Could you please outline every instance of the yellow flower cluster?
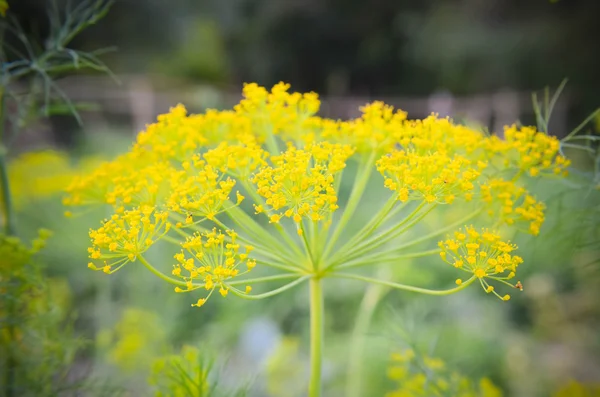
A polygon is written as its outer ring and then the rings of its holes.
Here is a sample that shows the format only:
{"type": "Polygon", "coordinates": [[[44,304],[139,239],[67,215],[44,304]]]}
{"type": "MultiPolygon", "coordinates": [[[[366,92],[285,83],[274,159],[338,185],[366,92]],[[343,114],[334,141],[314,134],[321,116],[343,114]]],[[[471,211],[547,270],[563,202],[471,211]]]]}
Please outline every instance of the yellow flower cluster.
{"type": "MultiPolygon", "coordinates": [[[[517,184],[524,171],[532,175],[565,175],[569,162],[559,155],[559,141],[529,127],[506,129],[504,140],[434,115],[418,120],[409,120],[405,112],[378,101],[361,107],[362,116],[351,120],[332,120],[317,116],[320,104],[317,93],[292,93],[288,84],[278,83],[270,91],[253,83],[244,85],[242,101],[231,110],[209,110],[202,114],[189,114],[183,105],[177,105],[140,133],[129,151],[72,181],[63,202],[71,207],[108,205],[114,215],[99,229],[91,231],[90,267],[112,273],[129,261],[140,259],[147,248],[168,233],[171,222],[175,225],[166,241],[196,246],[192,259],[180,253],[176,272],[186,272],[185,278],[174,282],[182,287],[215,286],[227,294],[226,279],[237,275],[237,264],[248,259],[225,246],[237,246],[235,232],[210,232],[213,226],[225,229],[223,216],[227,216],[243,231],[252,234],[239,240],[257,246],[257,258],[269,258],[278,263],[263,262],[273,267],[286,268],[298,266],[271,232],[278,231],[296,254],[304,249],[314,262],[331,260],[334,268],[348,253],[330,254],[346,223],[360,203],[373,169],[377,169],[383,177],[383,187],[389,189],[400,202],[414,201],[433,204],[451,204],[462,199],[477,211],[487,210],[495,226],[502,224],[521,228],[537,235],[544,220],[544,205],[517,184]],[[338,209],[342,170],[354,160],[359,168],[346,213],[338,218],[331,215],[338,209]],[[307,228],[308,238],[298,239],[277,223],[292,220],[299,234],[306,233],[302,220],[321,223],[307,228]],[[222,248],[235,263],[231,267],[216,256],[222,248]],[[266,226],[255,219],[254,214],[265,214],[272,225],[266,226]],[[200,253],[216,263],[194,264],[200,253]],[[312,251],[310,245],[329,237],[330,241],[312,251]],[[205,247],[210,233],[219,244],[205,247]],[[252,206],[243,205],[244,195],[250,198],[252,206]],[[499,179],[506,175],[514,176],[512,180],[499,179]]],[[[486,272],[480,279],[486,289],[485,279],[500,277],[496,262],[519,259],[502,250],[499,241],[481,242],[468,240],[468,244],[480,244],[488,248],[477,250],[476,264],[465,264],[462,270],[486,272]]],[[[149,264],[143,263],[170,283],[174,280],[149,264]]],[[[356,251],[369,253],[369,247],[358,244],[356,251]]],[[[383,210],[396,213],[388,205],[383,210]]],[[[395,238],[394,231],[385,237],[395,238]]]]}
{"type": "MultiPolygon", "coordinates": [[[[202,288],[209,291],[207,297],[199,299],[193,306],[202,306],[217,288],[223,297],[227,296],[230,287],[225,283],[234,277],[245,274],[256,266],[256,260],[248,258],[248,254],[253,250],[253,246],[246,246],[244,254],[239,252],[240,246],[237,240],[238,234],[232,230],[227,230],[225,234],[215,229],[209,232],[196,233],[181,243],[183,250],[175,255],[177,262],[172,271],[173,275],[184,280],[186,284],[185,290],[176,286],[176,292],[184,292],[196,290],[202,288]],[[246,270],[240,273],[239,267],[245,263],[246,270]],[[195,283],[198,279],[202,283],[195,283]]],[[[251,288],[247,286],[245,292],[249,293],[251,288]]]]}
{"type": "Polygon", "coordinates": [[[159,162],[125,172],[117,174],[113,177],[114,189],[105,194],[106,203],[117,208],[124,208],[124,206],[156,205],[159,201],[158,193],[164,190],[169,182],[170,177],[176,170],[165,162],[159,162]]]}
{"type": "MultiPolygon", "coordinates": [[[[408,120],[404,121],[402,127],[394,130],[394,140],[400,147],[406,150],[411,150],[421,154],[437,151],[443,153],[468,155],[473,161],[480,160],[485,158],[481,149],[482,143],[488,138],[483,133],[467,127],[463,125],[454,124],[449,118],[440,118],[433,114],[422,120],[408,120]]],[[[485,164],[477,166],[484,169],[485,164]]]]}
{"type": "MultiPolygon", "coordinates": [[[[116,209],[126,204],[133,207],[138,200],[133,200],[136,195],[144,196],[144,192],[135,189],[137,179],[144,179],[152,176],[152,172],[141,171],[146,167],[157,168],[154,162],[146,163],[142,161],[137,153],[128,152],[109,162],[103,162],[91,172],[76,176],[65,189],[66,195],[63,199],[63,204],[70,207],[90,207],[105,204],[111,205],[116,209]]],[[[159,173],[168,175],[168,171],[159,173]]]]}
{"type": "Polygon", "coordinates": [[[0,0],[0,16],[5,17],[6,15],[7,10],[9,9],[9,4],[8,6],[7,0],[0,0]]]}
{"type": "MultiPolygon", "coordinates": [[[[229,178],[224,180],[218,171],[197,156],[193,157],[192,161],[183,163],[184,170],[175,173],[171,181],[171,186],[170,195],[167,201],[167,208],[171,211],[199,216],[211,220],[219,213],[223,210],[225,204],[229,199],[231,191],[235,185],[235,181],[229,178]]],[[[237,196],[240,202],[244,198],[237,196]]]]}
{"type": "MultiPolygon", "coordinates": [[[[510,295],[500,296],[493,286],[489,285],[486,279],[497,281],[522,290],[521,282],[513,285],[505,281],[514,278],[517,268],[523,261],[521,257],[511,254],[518,246],[502,241],[499,235],[486,229],[476,230],[472,226],[460,229],[454,233],[454,238],[449,237],[438,244],[441,249],[440,256],[447,263],[461,270],[474,275],[479,281],[486,292],[495,294],[499,298],[506,301],[510,299],[510,295]]],[[[460,285],[463,281],[459,278],[455,282],[460,285]]]]}
{"type": "Polygon", "coordinates": [[[126,211],[122,214],[115,214],[109,219],[104,222],[103,226],[95,230],[90,230],[89,235],[92,241],[92,245],[88,250],[91,259],[101,261],[102,265],[98,266],[92,262],[88,262],[88,267],[94,270],[101,270],[109,274],[114,273],[129,262],[134,261],[136,257],[144,252],[156,241],[169,231],[170,225],[167,220],[169,213],[157,211],[153,206],[145,206],[126,211]]]}
{"type": "Polygon", "coordinates": [[[526,231],[534,235],[538,235],[541,227],[545,219],[545,205],[537,200],[527,192],[524,188],[516,186],[514,182],[500,179],[492,179],[481,186],[481,197],[484,202],[488,204],[488,214],[492,217],[510,225],[528,224],[526,231]]]}
{"type": "Polygon", "coordinates": [[[396,383],[396,390],[386,393],[385,397],[441,397],[445,396],[462,397],[502,397],[502,393],[487,377],[475,382],[456,371],[449,369],[441,359],[427,356],[418,356],[413,349],[406,349],[404,352],[391,354],[391,364],[388,370],[388,377],[396,383]]]}
{"type": "Polygon", "coordinates": [[[351,145],[360,153],[368,153],[375,152],[381,154],[391,150],[396,142],[394,132],[399,130],[407,116],[406,112],[400,110],[394,111],[393,107],[385,104],[381,101],[377,101],[359,108],[363,114],[361,118],[347,122],[341,121],[330,121],[323,124],[323,128],[320,135],[323,139],[351,145]]]}
{"type": "Polygon", "coordinates": [[[399,150],[384,156],[377,162],[377,169],[385,178],[384,186],[397,193],[400,201],[405,202],[409,200],[423,200],[429,203],[439,202],[452,203],[457,196],[470,200],[473,196],[473,191],[475,187],[473,183],[480,175],[480,171],[471,167],[471,161],[459,155],[450,156],[440,152],[422,155],[416,153],[399,150]]]}
{"type": "Polygon", "coordinates": [[[266,160],[268,153],[259,146],[255,144],[249,145],[240,144],[236,145],[229,144],[228,142],[223,142],[214,149],[208,151],[204,156],[207,165],[233,177],[242,180],[247,180],[257,169],[266,165],[266,160]]]}
{"type": "Polygon", "coordinates": [[[284,216],[292,219],[297,223],[301,221],[303,217],[317,221],[324,219],[326,215],[338,209],[337,196],[334,186],[335,175],[344,169],[346,160],[352,153],[352,149],[346,145],[324,143],[311,145],[304,150],[298,149],[292,145],[282,155],[270,157],[273,165],[261,168],[251,181],[257,186],[257,193],[265,199],[265,205],[261,204],[255,205],[256,213],[268,213],[271,222],[276,223],[284,216]]]}
{"type": "Polygon", "coordinates": [[[42,151],[27,152],[10,161],[8,167],[11,195],[17,209],[30,202],[41,199],[47,199],[54,196],[58,196],[70,184],[72,179],[76,176],[79,170],[89,170],[97,165],[98,160],[94,158],[87,158],[76,162],[71,159],[67,153],[53,150],[40,150],[42,151]]]}
{"type": "Polygon", "coordinates": [[[320,103],[317,94],[313,92],[301,94],[288,92],[290,85],[281,82],[275,85],[270,92],[255,83],[245,84],[243,88],[243,99],[234,108],[237,114],[247,117],[252,122],[253,132],[260,134],[258,140],[263,141],[270,134],[276,134],[288,139],[296,140],[301,139],[307,126],[311,124],[311,118],[319,111],[320,103]]]}
{"type": "Polygon", "coordinates": [[[197,133],[202,127],[204,119],[202,116],[187,116],[187,111],[183,105],[178,104],[167,114],[158,116],[157,123],[148,125],[146,129],[138,134],[137,141],[132,150],[140,155],[151,157],[156,161],[173,159],[182,160],[194,153],[196,149],[202,147],[208,143],[208,139],[203,134],[197,133]]]}
{"type": "Polygon", "coordinates": [[[547,173],[566,176],[567,173],[566,168],[570,165],[570,161],[561,155],[559,156],[560,142],[557,138],[538,131],[533,127],[526,126],[519,128],[515,125],[505,127],[504,134],[504,140],[494,137],[490,138],[488,144],[491,151],[500,154],[504,162],[504,166],[518,169],[522,172],[527,172],[533,177],[537,176],[541,173],[547,173]]]}

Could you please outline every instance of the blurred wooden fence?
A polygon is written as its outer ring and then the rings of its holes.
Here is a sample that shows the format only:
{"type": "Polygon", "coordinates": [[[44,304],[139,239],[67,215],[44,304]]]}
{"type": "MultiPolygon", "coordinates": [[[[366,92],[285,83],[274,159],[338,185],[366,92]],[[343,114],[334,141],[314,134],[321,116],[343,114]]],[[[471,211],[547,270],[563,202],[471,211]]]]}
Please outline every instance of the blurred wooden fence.
{"type": "MultiPolygon", "coordinates": [[[[172,106],[182,102],[191,112],[199,112],[207,108],[229,108],[240,100],[240,89],[217,89],[211,86],[175,86],[159,83],[147,76],[136,76],[128,75],[119,77],[120,85],[105,77],[74,77],[60,82],[61,87],[74,102],[95,103],[97,110],[86,111],[84,115],[85,122],[104,125],[111,124],[111,120],[116,119],[130,124],[133,132],[143,130],[146,124],[154,121],[157,114],[164,113],[172,106]]],[[[503,126],[525,118],[533,120],[533,111],[530,92],[505,91],[461,97],[453,96],[449,93],[439,92],[426,97],[346,97],[326,96],[322,97],[321,115],[333,118],[351,118],[360,115],[359,107],[374,100],[380,100],[408,112],[410,118],[422,118],[433,112],[459,120],[477,123],[497,133],[502,133],[503,126]]],[[[552,115],[550,130],[553,134],[561,136],[566,132],[568,102],[568,98],[563,95],[557,103],[552,115]]]]}

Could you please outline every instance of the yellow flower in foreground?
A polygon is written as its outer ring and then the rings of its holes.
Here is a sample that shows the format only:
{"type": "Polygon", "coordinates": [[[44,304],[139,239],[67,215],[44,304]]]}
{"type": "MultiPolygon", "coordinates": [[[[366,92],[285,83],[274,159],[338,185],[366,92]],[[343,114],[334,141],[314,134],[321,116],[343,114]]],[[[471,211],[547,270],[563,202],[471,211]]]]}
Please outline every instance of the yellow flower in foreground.
{"type": "Polygon", "coordinates": [[[556,137],[550,136],[542,132],[537,131],[535,127],[524,126],[520,128],[514,125],[505,128],[504,132],[505,140],[495,137],[489,140],[489,147],[491,151],[501,154],[506,166],[514,167],[535,177],[542,173],[548,173],[563,176],[567,175],[566,168],[570,165],[570,161],[561,155],[559,155],[560,142],[556,137]]]}
{"type": "MultiPolygon", "coordinates": [[[[517,268],[523,261],[521,257],[510,254],[518,247],[510,242],[503,242],[498,234],[487,229],[477,230],[471,226],[455,232],[453,238],[449,236],[445,241],[441,241],[438,245],[442,250],[440,254],[442,259],[456,268],[471,274],[478,278],[484,290],[488,293],[492,293],[502,300],[510,300],[510,295],[500,296],[492,285],[488,284],[487,279],[497,281],[522,290],[522,286],[519,281],[515,286],[505,281],[514,278],[517,268]]],[[[456,284],[462,284],[462,280],[458,279],[456,284]]]]}
{"type": "MultiPolygon", "coordinates": [[[[457,293],[478,279],[485,291],[505,300],[491,284],[501,283],[521,289],[521,283],[509,284],[522,260],[513,253],[517,246],[502,240],[496,232],[468,227],[439,243],[443,260],[469,275],[468,280],[456,279],[457,286],[441,290],[370,277],[352,271],[356,268],[434,255],[438,250],[413,251],[412,247],[433,244],[444,234],[467,222],[480,223],[486,211],[493,218],[489,224],[514,229],[524,224],[529,233],[537,234],[544,219],[544,205],[518,185],[538,176],[564,176],[568,161],[557,154],[559,141],[531,128],[507,129],[506,141],[433,114],[422,120],[408,120],[406,113],[378,101],[363,107],[360,118],[337,121],[316,116],[320,103],[316,93],[292,93],[286,83],[277,84],[269,90],[254,83],[244,85],[242,101],[231,110],[210,110],[198,115],[189,114],[180,104],[140,133],[131,151],[79,178],[69,188],[65,204],[75,206],[102,205],[114,214],[101,228],[91,231],[90,257],[105,264],[89,266],[111,274],[129,261],[138,260],[147,270],[176,287],[177,292],[195,291],[200,294],[193,306],[202,306],[216,290],[223,296],[231,295],[250,300],[266,299],[306,283],[310,286],[311,352],[322,351],[324,280],[330,277],[360,281],[406,291],[441,296],[457,293]],[[440,205],[463,201],[468,212],[462,220],[423,234],[413,230],[440,205]],[[157,260],[144,252],[160,238],[178,248],[170,274],[166,263],[150,263],[157,260]],[[258,262],[266,273],[257,277],[244,277],[258,262]],[[249,246],[242,254],[240,242],[256,248],[253,259],[248,258],[249,246]],[[381,205],[365,196],[383,198],[381,205]],[[176,224],[169,231],[169,218],[176,224]]],[[[485,379],[477,385],[450,371],[439,359],[427,358],[420,361],[429,370],[417,372],[400,364],[392,372],[402,385],[389,396],[498,396],[497,390],[485,379]],[[430,373],[443,374],[430,380],[430,373]]],[[[321,354],[311,355],[311,380],[308,395],[321,395],[321,354]]]]}
{"type": "Polygon", "coordinates": [[[481,199],[488,204],[488,214],[497,219],[509,225],[514,225],[518,226],[523,222],[526,226],[525,230],[533,235],[538,235],[541,227],[545,219],[545,205],[537,200],[527,192],[524,188],[516,186],[514,182],[500,179],[492,179],[481,186],[481,199]]]}
{"type": "Polygon", "coordinates": [[[108,274],[113,273],[129,262],[133,261],[165,234],[170,230],[170,224],[167,220],[168,213],[156,211],[154,207],[146,206],[129,211],[125,211],[122,215],[115,214],[99,228],[95,230],[90,230],[89,234],[93,245],[88,249],[89,257],[93,260],[87,266],[94,270],[101,270],[108,274]],[[103,263],[98,267],[94,262],[99,262],[103,263]]]}
{"type": "Polygon", "coordinates": [[[334,188],[334,178],[345,166],[345,161],[352,153],[352,149],[347,146],[325,142],[317,145],[312,145],[304,150],[291,146],[281,155],[271,157],[273,165],[261,168],[252,181],[257,187],[257,193],[264,198],[266,206],[259,204],[255,206],[257,213],[266,212],[269,216],[271,222],[278,223],[283,216],[293,219],[297,223],[301,221],[303,217],[317,221],[323,219],[338,208],[336,192],[334,188]]]}
{"type": "Polygon", "coordinates": [[[225,210],[224,207],[236,182],[230,178],[224,179],[222,175],[214,168],[198,157],[200,156],[194,156],[193,161],[183,163],[184,170],[177,173],[172,177],[172,190],[167,202],[168,208],[172,211],[206,218],[212,220],[216,215],[225,210]]]}
{"type": "Polygon", "coordinates": [[[186,284],[185,288],[176,287],[176,292],[187,292],[203,288],[209,292],[205,298],[200,298],[193,306],[202,306],[217,288],[223,297],[227,296],[229,289],[227,282],[235,277],[246,274],[256,266],[256,260],[248,258],[248,254],[252,251],[253,247],[246,245],[244,253],[239,253],[240,245],[237,240],[237,232],[228,229],[225,234],[214,229],[210,232],[196,233],[181,243],[182,251],[174,256],[177,262],[172,271],[173,275],[184,280],[186,284]],[[242,265],[246,266],[240,271],[242,265]]]}
{"type": "MultiPolygon", "coordinates": [[[[139,260],[146,268],[181,291],[205,291],[194,304],[200,307],[216,289],[223,296],[230,294],[249,299],[264,299],[302,283],[336,277],[391,284],[340,270],[394,261],[408,255],[417,258],[436,251],[413,252],[403,251],[414,243],[394,245],[437,208],[437,204],[463,203],[470,211],[463,222],[481,223],[487,214],[491,225],[538,234],[545,218],[545,206],[522,186],[531,176],[564,175],[569,162],[558,154],[558,140],[529,127],[508,127],[505,140],[433,114],[423,119],[409,119],[405,112],[379,101],[362,106],[360,118],[336,121],[318,116],[320,102],[317,94],[291,92],[289,84],[279,83],[269,89],[254,83],[244,85],[241,101],[230,110],[208,110],[202,114],[189,114],[183,105],[177,105],[140,133],[130,151],[75,179],[68,188],[64,203],[74,207],[102,206],[113,214],[100,228],[91,231],[90,268],[111,273],[130,261],[139,260]],[[145,251],[160,239],[177,247],[175,268],[154,261],[145,251]],[[240,242],[256,247],[255,259],[278,274],[236,279],[257,263],[238,251],[240,242]],[[379,207],[367,202],[365,193],[372,189],[372,197],[390,197],[379,207]],[[349,222],[367,221],[352,234],[349,222]]],[[[443,260],[472,275],[470,283],[478,279],[485,290],[508,301],[509,295],[499,296],[492,286],[496,281],[520,288],[509,283],[522,259],[512,253],[516,246],[502,242],[496,233],[470,228],[440,243],[443,260]]],[[[443,291],[394,283],[395,288],[433,294],[455,293],[466,287],[459,276],[456,287],[443,291]]],[[[436,241],[453,226],[417,238],[415,242],[436,241]]]]}
{"type": "Polygon", "coordinates": [[[400,201],[405,202],[409,200],[424,200],[429,203],[438,202],[452,203],[457,196],[471,199],[474,186],[473,182],[479,177],[480,173],[476,168],[471,167],[471,162],[462,156],[456,155],[451,157],[439,151],[431,154],[420,155],[414,152],[400,151],[396,151],[384,156],[377,162],[377,169],[385,178],[385,187],[396,192],[400,201]]]}

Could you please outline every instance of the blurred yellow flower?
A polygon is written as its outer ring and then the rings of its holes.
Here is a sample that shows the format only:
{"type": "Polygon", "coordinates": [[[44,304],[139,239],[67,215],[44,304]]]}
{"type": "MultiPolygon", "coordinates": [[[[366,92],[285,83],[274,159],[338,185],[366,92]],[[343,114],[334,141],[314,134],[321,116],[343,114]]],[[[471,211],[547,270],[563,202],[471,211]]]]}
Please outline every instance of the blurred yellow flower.
{"type": "Polygon", "coordinates": [[[9,4],[8,6],[7,0],[0,0],[0,15],[5,18],[7,10],[9,9],[9,4]]]}
{"type": "Polygon", "coordinates": [[[388,378],[396,383],[396,388],[392,391],[386,393],[386,397],[441,397],[445,396],[460,397],[502,397],[504,393],[487,378],[482,378],[476,383],[445,364],[442,359],[420,355],[410,348],[404,351],[393,353],[388,371],[388,378]]]}

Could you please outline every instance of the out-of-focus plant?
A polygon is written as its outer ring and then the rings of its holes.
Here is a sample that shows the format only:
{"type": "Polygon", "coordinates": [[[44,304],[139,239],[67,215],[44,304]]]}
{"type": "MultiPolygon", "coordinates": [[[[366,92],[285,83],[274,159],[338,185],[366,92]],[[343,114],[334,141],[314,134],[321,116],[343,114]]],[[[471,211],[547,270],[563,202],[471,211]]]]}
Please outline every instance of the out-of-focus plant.
{"type": "Polygon", "coordinates": [[[158,70],[171,75],[192,80],[209,81],[214,83],[227,81],[229,74],[225,44],[217,23],[209,19],[201,18],[192,23],[178,43],[179,47],[174,49],[174,53],[167,57],[162,56],[157,66],[158,70]]]}
{"type": "MultiPolygon", "coordinates": [[[[108,71],[94,53],[86,53],[68,47],[70,43],[81,31],[95,23],[105,15],[110,5],[110,0],[83,1],[61,14],[55,6],[50,13],[51,34],[44,44],[37,43],[28,38],[17,19],[8,14],[5,19],[0,20],[0,188],[2,231],[0,235],[1,293],[1,347],[2,351],[0,388],[3,396],[52,396],[82,387],[80,382],[72,383],[66,378],[79,345],[58,305],[61,301],[54,299],[50,282],[44,277],[39,263],[31,257],[42,245],[49,232],[42,231],[38,239],[34,240],[31,248],[27,248],[16,235],[16,223],[7,165],[7,157],[12,142],[24,126],[42,116],[64,112],[64,107],[80,121],[76,108],[54,80],[70,72],[85,68],[108,71]]],[[[1,1],[0,14],[4,17],[8,8],[7,2],[1,1]]]]}
{"type": "Polygon", "coordinates": [[[27,36],[18,20],[9,14],[6,20],[0,23],[0,60],[2,64],[0,71],[0,98],[2,105],[4,122],[8,121],[10,136],[7,131],[3,136],[4,145],[14,138],[20,128],[42,116],[64,113],[72,115],[81,122],[76,106],[59,86],[55,80],[70,73],[88,69],[111,74],[107,66],[97,57],[108,49],[86,52],[70,47],[71,41],[84,30],[95,24],[105,16],[112,4],[112,0],[84,0],[62,12],[56,7],[56,2],[52,0],[49,13],[50,31],[49,37],[43,44],[31,41],[27,36]],[[6,114],[6,108],[11,109],[10,114],[6,114]]]}
{"type": "Polygon", "coordinates": [[[184,346],[180,354],[162,357],[155,359],[152,365],[152,374],[148,382],[157,389],[155,394],[157,397],[166,396],[180,397],[189,396],[202,397],[211,395],[212,389],[208,377],[213,363],[202,357],[198,349],[190,346],[184,346]]]}
{"type": "Polygon", "coordinates": [[[292,397],[297,397],[303,395],[304,381],[306,378],[305,368],[302,364],[302,358],[300,355],[300,339],[291,337],[284,337],[269,357],[266,364],[266,390],[269,396],[292,397]]]}
{"type": "Polygon", "coordinates": [[[157,356],[166,353],[168,347],[166,341],[167,333],[156,314],[145,310],[129,308],[123,312],[121,320],[113,328],[100,331],[97,339],[99,348],[106,349],[107,361],[117,366],[120,370],[128,372],[143,371],[149,368],[153,359],[157,356]]]}
{"type": "MultiPolygon", "coordinates": [[[[592,122],[598,123],[600,119],[600,107],[593,111],[590,115],[564,137],[560,140],[560,153],[564,156],[564,151],[571,149],[585,153],[592,162],[593,180],[596,185],[600,185],[600,135],[594,134],[593,130],[586,130],[586,128],[592,126],[592,122]]],[[[553,94],[551,96],[549,87],[544,90],[543,99],[539,100],[536,93],[532,93],[532,100],[538,128],[541,131],[548,132],[551,116],[554,108],[567,83],[568,79],[564,79],[553,94]]],[[[596,125],[596,132],[600,132],[600,128],[596,125]]],[[[587,183],[584,188],[591,187],[587,183]]]]}
{"type": "Polygon", "coordinates": [[[171,353],[173,349],[168,339],[168,331],[154,312],[137,308],[126,308],[119,321],[113,327],[99,331],[97,338],[97,348],[105,357],[105,361],[115,366],[119,372],[127,375],[127,379],[133,379],[130,385],[134,394],[146,394],[152,392],[156,397],[167,396],[174,397],[243,396],[245,391],[241,388],[234,391],[228,390],[219,381],[219,374],[215,367],[212,355],[208,350],[186,345],[177,353],[171,353]]]}
{"type": "Polygon", "coordinates": [[[502,393],[487,377],[475,382],[461,374],[453,368],[449,368],[443,360],[418,353],[411,349],[407,349],[402,352],[396,352],[391,355],[391,364],[388,370],[388,377],[397,385],[394,390],[386,394],[386,397],[502,397],[502,393]]]}
{"type": "Polygon", "coordinates": [[[1,396],[54,396],[61,393],[80,389],[83,385],[78,378],[69,379],[76,352],[82,343],[74,335],[70,325],[71,319],[68,314],[69,302],[68,287],[60,282],[45,279],[34,255],[43,247],[50,234],[47,230],[40,230],[38,237],[28,246],[16,237],[0,234],[0,388],[1,396]]]}
{"type": "Polygon", "coordinates": [[[596,397],[600,396],[600,384],[584,384],[572,381],[562,387],[553,394],[553,397],[596,397]]]}
{"type": "Polygon", "coordinates": [[[152,373],[149,379],[149,383],[155,390],[156,397],[224,397],[242,397],[246,395],[245,389],[230,391],[219,383],[214,366],[214,361],[199,349],[192,346],[183,346],[180,353],[156,358],[152,364],[152,373]]]}
{"type": "Polygon", "coordinates": [[[92,169],[100,163],[99,158],[91,157],[84,158],[77,162],[73,161],[68,153],[54,150],[44,150],[42,151],[27,152],[11,160],[8,166],[8,176],[10,183],[10,189],[17,211],[22,207],[33,202],[59,196],[70,183],[72,179],[83,171],[92,169]]]}
{"type": "Polygon", "coordinates": [[[265,299],[305,283],[309,283],[311,372],[308,395],[320,396],[324,332],[324,279],[333,278],[359,281],[417,293],[444,296],[461,291],[472,284],[479,284],[484,292],[507,302],[511,296],[502,289],[523,289],[515,274],[524,260],[515,254],[516,246],[505,238],[516,230],[537,236],[544,221],[545,205],[527,190],[527,185],[540,178],[563,179],[571,162],[559,153],[561,141],[531,127],[506,126],[503,140],[432,115],[422,120],[409,120],[406,114],[378,101],[363,107],[360,119],[337,121],[316,116],[320,103],[316,93],[290,93],[288,84],[279,83],[270,91],[255,84],[244,85],[242,101],[232,109],[190,116],[180,104],[140,134],[129,152],[73,181],[63,202],[72,208],[103,205],[113,213],[98,228],[90,231],[89,268],[111,274],[134,261],[175,287],[175,292],[200,294],[192,305],[200,307],[216,292],[224,298],[230,294],[249,300],[265,299]],[[429,289],[365,275],[354,270],[438,254],[444,263],[456,269],[455,286],[444,289],[429,289]],[[428,216],[446,205],[463,211],[465,217],[407,241],[399,240],[428,216]],[[152,264],[148,251],[160,241],[175,245],[174,264],[152,264]],[[373,214],[357,233],[349,235],[346,226],[359,210],[373,214]],[[365,191],[379,189],[379,196],[388,198],[375,208],[366,208],[362,199],[365,191]],[[255,284],[290,280],[282,286],[257,294],[255,284]],[[353,179],[349,193],[342,190],[342,176],[353,179]],[[429,243],[431,248],[415,252],[414,247],[429,243]]]}

